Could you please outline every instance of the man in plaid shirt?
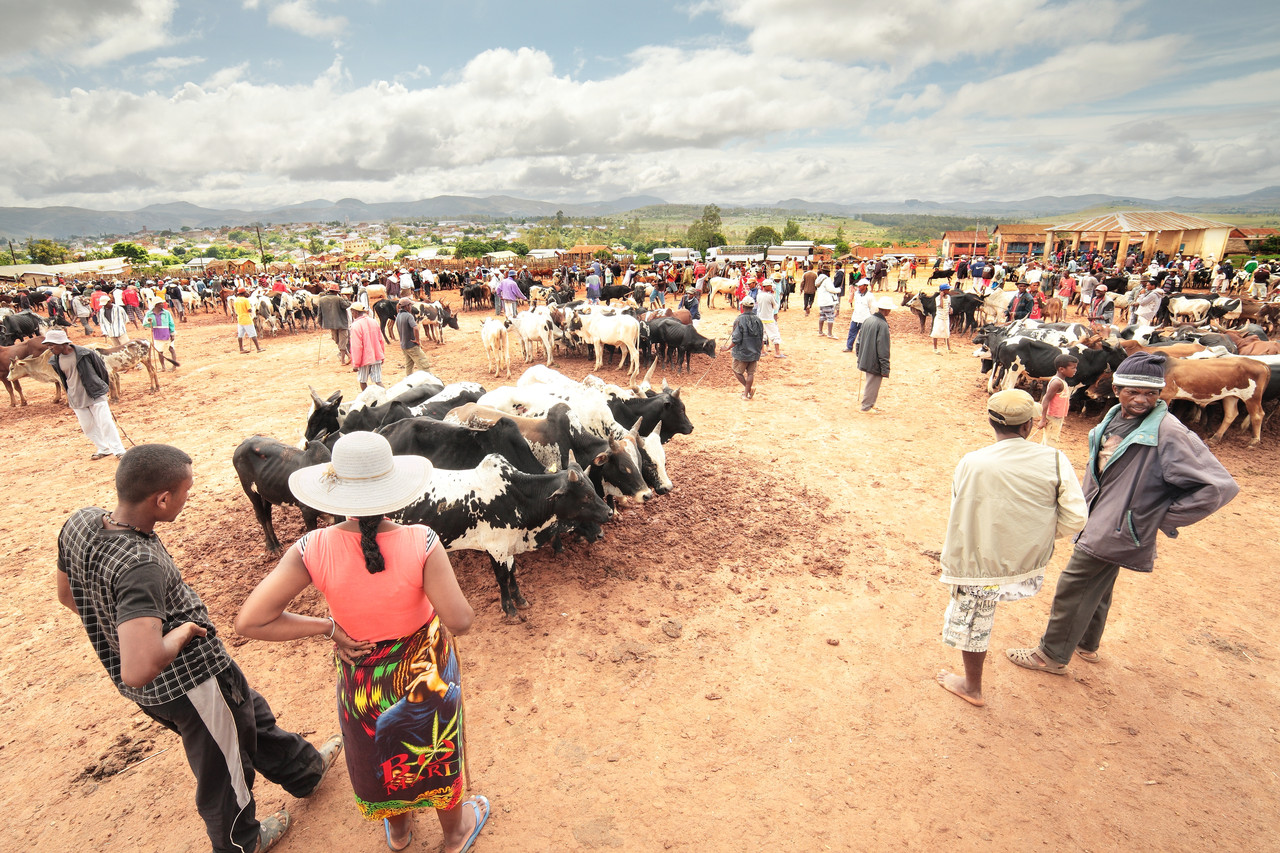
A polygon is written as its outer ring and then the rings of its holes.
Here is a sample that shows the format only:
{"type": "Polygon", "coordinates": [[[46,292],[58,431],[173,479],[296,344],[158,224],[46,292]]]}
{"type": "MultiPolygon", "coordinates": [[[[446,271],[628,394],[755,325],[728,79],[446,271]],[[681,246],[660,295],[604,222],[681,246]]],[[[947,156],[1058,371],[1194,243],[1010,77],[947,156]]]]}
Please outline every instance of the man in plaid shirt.
{"type": "Polygon", "coordinates": [[[153,719],[181,736],[187,759],[197,779],[196,803],[216,853],[262,853],[274,846],[290,825],[285,809],[259,822],[251,789],[257,771],[295,796],[308,797],[317,787],[343,745],[337,735],[317,750],[299,735],[280,729],[266,700],[248,685],[244,675],[228,654],[199,596],[187,585],[153,528],[157,522],[173,522],[184,508],[193,480],[191,457],[173,446],[154,444],[137,446],[125,454],[116,470],[117,507],[110,513],[92,506],[75,512],[60,532],[56,580],[59,600],[80,617],[95,651],[117,689],[153,719]]]}

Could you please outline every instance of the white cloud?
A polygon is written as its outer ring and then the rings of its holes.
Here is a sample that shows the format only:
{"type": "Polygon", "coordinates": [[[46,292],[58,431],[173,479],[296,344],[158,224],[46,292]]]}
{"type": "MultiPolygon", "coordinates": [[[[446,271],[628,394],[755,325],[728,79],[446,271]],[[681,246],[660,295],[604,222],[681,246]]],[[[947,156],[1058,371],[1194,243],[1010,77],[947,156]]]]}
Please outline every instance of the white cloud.
{"type": "Polygon", "coordinates": [[[715,12],[727,21],[749,30],[749,44],[758,53],[817,57],[852,63],[867,62],[908,69],[967,56],[980,56],[1036,44],[1058,44],[1083,40],[1112,32],[1128,12],[1137,6],[1135,0],[950,0],[893,0],[704,0],[693,7],[695,12],[715,12]]]}
{"type": "MultiPolygon", "coordinates": [[[[69,204],[119,208],[180,199],[213,206],[288,203],[304,198],[356,196],[370,201],[516,190],[525,195],[565,201],[650,192],[678,201],[769,202],[796,196],[820,200],[1003,198],[1088,192],[1158,195],[1255,188],[1280,179],[1280,121],[1274,96],[1280,72],[1262,71],[1228,81],[1205,78],[1187,64],[1198,55],[1177,36],[1147,36],[1131,24],[1114,28],[1132,40],[1118,42],[1082,37],[1111,25],[1129,4],[1104,0],[963,0],[944,9],[916,0],[903,0],[886,9],[858,0],[845,3],[713,0],[711,9],[754,30],[746,44],[709,40],[710,47],[648,46],[615,58],[619,73],[586,80],[535,48],[484,50],[461,67],[435,76],[422,65],[382,82],[353,81],[340,56],[308,83],[272,84],[269,57],[218,68],[196,57],[162,55],[136,72],[170,80],[199,71],[199,78],[166,91],[136,93],[113,87],[58,92],[26,78],[0,78],[0,102],[13,131],[0,149],[0,204],[69,204]],[[990,59],[995,45],[1019,54],[1017,71],[990,59]],[[982,39],[965,38],[967,15],[982,23],[982,39]],[[1206,81],[1167,95],[1183,78],[1206,81]],[[1049,21],[1065,10],[1091,19],[1049,21]]],[[[241,0],[270,16],[287,7],[317,36],[335,36],[318,0],[241,0]]]]}
{"type": "Polygon", "coordinates": [[[1178,71],[1177,54],[1187,46],[1187,39],[1177,36],[1164,36],[1143,41],[1116,44],[1096,42],[1069,47],[1034,66],[977,82],[964,84],[945,103],[940,112],[944,116],[979,114],[1000,116],[1015,113],[1032,116],[1054,113],[1061,114],[1075,105],[1110,101],[1126,96],[1178,71]]]}
{"type": "MultiPolygon", "coordinates": [[[[348,20],[344,16],[323,14],[317,7],[317,0],[267,0],[269,7],[267,19],[270,24],[286,29],[311,38],[336,38],[344,33],[348,25],[348,20]]],[[[256,10],[262,7],[262,0],[244,0],[243,7],[249,10],[256,10]]]]}
{"type": "Polygon", "coordinates": [[[5,37],[0,43],[0,62],[11,68],[26,68],[39,58],[81,67],[101,66],[133,55],[173,45],[177,40],[169,31],[177,0],[59,0],[55,2],[26,2],[8,0],[3,5],[3,17],[6,29],[5,37]]]}

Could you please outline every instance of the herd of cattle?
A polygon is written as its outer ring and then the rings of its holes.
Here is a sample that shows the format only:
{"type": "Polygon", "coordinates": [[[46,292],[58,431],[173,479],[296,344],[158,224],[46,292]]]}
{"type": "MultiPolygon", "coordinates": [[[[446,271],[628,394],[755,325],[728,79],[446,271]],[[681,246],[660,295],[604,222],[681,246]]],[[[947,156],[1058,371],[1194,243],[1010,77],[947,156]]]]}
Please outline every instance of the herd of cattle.
{"type": "MultiPolygon", "coordinates": [[[[1056,374],[1054,362],[1058,355],[1069,354],[1078,358],[1077,374],[1070,380],[1073,406],[1083,408],[1088,400],[1109,400],[1113,395],[1109,378],[1125,357],[1137,351],[1164,352],[1169,358],[1163,399],[1172,406],[1186,400],[1192,421],[1198,422],[1207,405],[1222,403],[1223,420],[1209,441],[1221,440],[1243,406],[1248,414],[1241,427],[1252,432],[1250,447],[1260,443],[1265,404],[1280,398],[1280,342],[1269,340],[1280,305],[1241,298],[1179,293],[1161,306],[1166,322],[1156,326],[1101,327],[1086,323],[1021,320],[1010,323],[1000,322],[1014,293],[998,291],[987,296],[959,291],[952,296],[952,332],[972,334],[989,392],[1015,387],[1024,380],[1048,380],[1056,374]],[[1226,327],[1234,321],[1240,328],[1226,327]]],[[[937,297],[921,292],[907,296],[903,302],[919,316],[922,332],[932,323],[937,297]]]]}
{"type": "Polygon", "coordinates": [[[323,400],[313,389],[301,449],[278,440],[256,435],[244,440],[233,453],[233,465],[263,530],[268,551],[281,549],[272,524],[272,505],[299,505],[306,529],[315,529],[319,513],[296,500],[288,488],[289,475],[299,468],[328,461],[333,445],[343,433],[373,430],[386,437],[396,455],[420,455],[432,461],[435,472],[423,494],[393,517],[400,522],[429,524],[449,550],[476,550],[488,553],[500,592],[502,610],[511,617],[527,604],[516,583],[515,556],[548,544],[558,549],[566,536],[577,535],[591,543],[602,536],[601,525],[617,514],[623,501],[645,502],[674,488],[666,470],[666,441],[693,432],[679,389],[622,388],[589,376],[579,383],[541,364],[528,368],[515,385],[489,391],[472,381],[446,385],[428,372],[417,372],[389,389],[371,386],[350,403],[343,403],[341,390],[323,400]]]}

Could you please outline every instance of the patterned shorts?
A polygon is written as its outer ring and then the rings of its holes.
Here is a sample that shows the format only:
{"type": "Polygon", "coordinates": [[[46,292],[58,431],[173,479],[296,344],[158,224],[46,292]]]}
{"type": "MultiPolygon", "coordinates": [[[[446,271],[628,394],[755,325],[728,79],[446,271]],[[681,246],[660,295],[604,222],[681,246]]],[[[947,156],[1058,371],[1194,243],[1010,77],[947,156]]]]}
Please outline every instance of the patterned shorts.
{"type": "Polygon", "coordinates": [[[819,322],[833,322],[835,315],[835,305],[827,305],[819,308],[819,322]]]}
{"type": "Polygon", "coordinates": [[[951,598],[945,613],[942,639],[945,644],[965,652],[986,652],[988,648],[1000,587],[976,587],[951,586],[951,598]]]}

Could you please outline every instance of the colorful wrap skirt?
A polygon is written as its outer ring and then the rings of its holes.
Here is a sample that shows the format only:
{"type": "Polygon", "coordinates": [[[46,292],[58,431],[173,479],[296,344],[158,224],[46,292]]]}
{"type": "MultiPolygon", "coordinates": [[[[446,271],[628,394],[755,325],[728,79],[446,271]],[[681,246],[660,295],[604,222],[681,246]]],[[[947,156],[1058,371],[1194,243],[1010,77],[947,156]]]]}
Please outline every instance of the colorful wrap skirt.
{"type": "Polygon", "coordinates": [[[434,614],[429,622],[411,636],[377,643],[373,651],[353,667],[337,657],[337,700],[345,756],[358,807],[365,819],[378,820],[420,808],[451,809],[464,800],[463,712],[459,666],[453,639],[434,614]]]}

